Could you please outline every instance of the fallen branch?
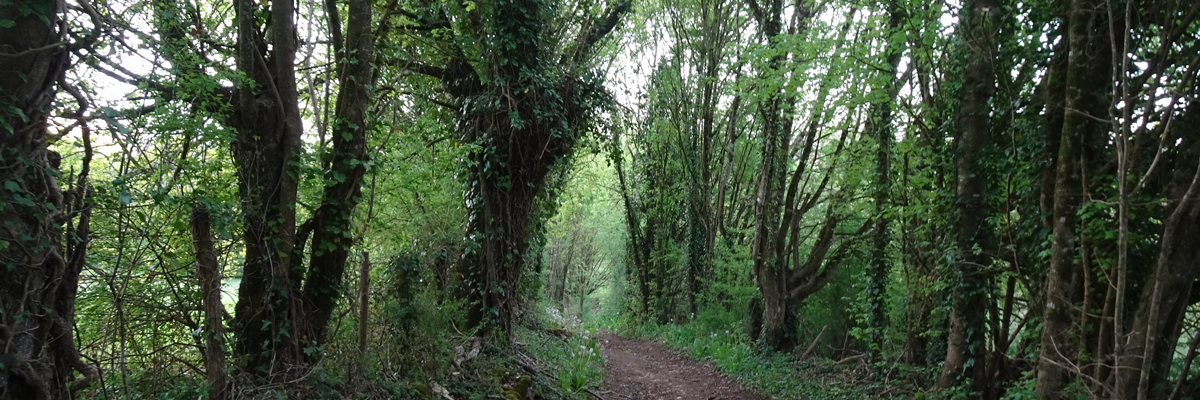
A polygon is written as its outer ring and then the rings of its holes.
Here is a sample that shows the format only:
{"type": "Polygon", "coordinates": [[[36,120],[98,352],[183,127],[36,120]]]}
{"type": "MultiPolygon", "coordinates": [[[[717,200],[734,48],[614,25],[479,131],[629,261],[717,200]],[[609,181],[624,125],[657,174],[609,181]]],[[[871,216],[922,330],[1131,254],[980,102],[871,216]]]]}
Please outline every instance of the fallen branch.
{"type": "Polygon", "coordinates": [[[864,358],[867,354],[860,354],[853,356],[847,357],[837,362],[836,364],[839,365],[864,358]]]}
{"type": "Polygon", "coordinates": [[[814,350],[826,329],[828,325],[825,325],[819,333],[818,335],[813,341],[807,348],[801,356],[800,359],[807,359],[811,354],[814,350]]]}

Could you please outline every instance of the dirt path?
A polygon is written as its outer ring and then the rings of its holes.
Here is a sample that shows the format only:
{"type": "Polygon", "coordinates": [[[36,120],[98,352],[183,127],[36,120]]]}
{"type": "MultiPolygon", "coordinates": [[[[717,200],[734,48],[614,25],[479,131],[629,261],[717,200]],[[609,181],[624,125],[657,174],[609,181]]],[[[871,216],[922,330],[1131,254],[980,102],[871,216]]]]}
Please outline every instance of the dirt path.
{"type": "Polygon", "coordinates": [[[608,375],[605,391],[600,393],[606,400],[765,400],[766,398],[744,389],[735,381],[721,374],[710,364],[687,358],[672,351],[660,344],[642,340],[623,338],[610,332],[604,332],[600,335],[602,351],[605,358],[608,375]]]}

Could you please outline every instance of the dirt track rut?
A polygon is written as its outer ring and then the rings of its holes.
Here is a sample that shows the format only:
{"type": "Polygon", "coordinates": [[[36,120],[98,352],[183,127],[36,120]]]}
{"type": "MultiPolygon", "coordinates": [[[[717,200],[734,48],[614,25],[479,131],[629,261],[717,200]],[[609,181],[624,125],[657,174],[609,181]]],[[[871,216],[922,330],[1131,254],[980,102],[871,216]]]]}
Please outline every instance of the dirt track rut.
{"type": "Polygon", "coordinates": [[[643,340],[624,338],[610,332],[604,332],[600,335],[602,351],[606,361],[607,378],[605,390],[599,393],[605,400],[766,400],[766,398],[743,388],[734,380],[721,374],[711,364],[687,358],[657,343],[643,340]]]}

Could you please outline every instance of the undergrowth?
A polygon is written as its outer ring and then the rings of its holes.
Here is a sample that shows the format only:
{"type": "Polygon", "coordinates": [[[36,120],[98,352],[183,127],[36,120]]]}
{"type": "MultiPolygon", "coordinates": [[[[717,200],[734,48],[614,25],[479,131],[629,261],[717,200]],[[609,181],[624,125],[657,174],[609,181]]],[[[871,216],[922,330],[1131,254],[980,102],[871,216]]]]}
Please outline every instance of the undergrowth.
{"type": "Polygon", "coordinates": [[[563,318],[557,309],[547,308],[544,313],[538,315],[539,324],[531,328],[521,327],[517,332],[519,344],[530,356],[543,364],[545,372],[554,376],[558,390],[568,398],[583,399],[589,398],[588,391],[596,392],[602,386],[605,378],[604,363],[599,346],[596,341],[597,329],[577,319],[563,318]]]}
{"type": "MultiPolygon", "coordinates": [[[[335,321],[332,343],[318,349],[323,355],[322,359],[296,379],[270,381],[242,374],[232,376],[231,397],[239,399],[331,399],[472,400],[589,400],[604,382],[604,364],[595,336],[597,331],[576,320],[564,319],[554,310],[543,311],[527,310],[521,324],[515,328],[515,346],[502,334],[486,335],[470,330],[462,330],[465,311],[461,301],[449,297],[443,298],[434,290],[420,290],[405,296],[388,297],[374,306],[372,319],[376,322],[368,337],[368,352],[360,352],[357,346],[357,322],[351,317],[335,321]]],[[[201,374],[167,374],[152,367],[143,369],[131,369],[129,374],[108,374],[97,392],[100,399],[208,399],[208,389],[201,374]],[[178,377],[163,382],[164,377],[178,377]]]]}
{"type": "MultiPolygon", "coordinates": [[[[356,350],[333,347],[326,351],[327,358],[302,381],[275,391],[280,398],[345,399],[408,399],[431,400],[450,398],[457,400],[577,400],[590,398],[588,391],[596,391],[604,381],[603,362],[593,329],[589,330],[577,321],[560,323],[552,317],[531,311],[516,329],[516,346],[509,346],[507,337],[481,337],[470,331],[460,332],[448,317],[461,314],[452,303],[445,303],[445,309],[426,307],[415,310],[405,328],[388,332],[382,340],[388,344],[361,355],[356,350]]],[[[259,398],[270,398],[270,392],[259,391],[259,398]]]]}

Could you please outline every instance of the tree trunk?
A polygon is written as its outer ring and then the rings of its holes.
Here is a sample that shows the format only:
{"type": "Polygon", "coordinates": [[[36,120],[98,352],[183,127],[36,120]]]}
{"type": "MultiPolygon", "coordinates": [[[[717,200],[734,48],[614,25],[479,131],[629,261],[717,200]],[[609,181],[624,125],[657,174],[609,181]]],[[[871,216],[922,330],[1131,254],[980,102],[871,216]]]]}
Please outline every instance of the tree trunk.
{"type": "Polygon", "coordinates": [[[359,313],[358,345],[359,353],[365,355],[367,350],[367,342],[369,323],[369,299],[370,277],[371,264],[368,252],[363,251],[360,267],[358,291],[359,313]]]}
{"type": "Polygon", "coordinates": [[[190,220],[192,240],[197,266],[197,276],[201,290],[204,319],[204,360],[210,399],[225,399],[227,395],[225,365],[224,336],[225,332],[223,318],[226,311],[221,300],[221,271],[214,247],[211,232],[210,214],[208,208],[199,201],[194,204],[190,220]]]}
{"type": "Polygon", "coordinates": [[[729,14],[733,9],[721,1],[701,2],[699,22],[703,28],[699,33],[697,49],[698,68],[702,71],[700,114],[701,125],[699,131],[700,147],[698,157],[694,158],[695,169],[699,170],[699,181],[692,188],[691,237],[689,241],[689,263],[691,272],[690,295],[691,314],[696,315],[698,307],[696,297],[703,290],[712,268],[712,258],[719,216],[713,209],[713,170],[712,166],[713,140],[716,134],[715,126],[717,105],[719,98],[720,71],[725,47],[730,37],[730,21],[729,14]]]}
{"type": "Polygon", "coordinates": [[[623,168],[624,160],[621,137],[615,133],[613,140],[614,145],[611,155],[611,159],[617,172],[619,185],[625,213],[626,226],[630,236],[628,251],[633,261],[634,274],[637,278],[637,283],[641,299],[641,313],[643,317],[649,315],[650,290],[649,285],[646,244],[642,236],[641,220],[638,211],[634,206],[630,193],[631,189],[627,181],[625,172],[623,168]]]}
{"type": "Polygon", "coordinates": [[[865,127],[866,135],[875,139],[877,145],[876,154],[874,198],[875,214],[868,295],[873,330],[871,340],[873,347],[872,352],[882,352],[884,344],[883,335],[888,325],[886,294],[887,281],[891,270],[891,263],[887,255],[887,245],[890,241],[890,218],[886,215],[890,206],[891,178],[891,147],[895,139],[892,126],[892,108],[899,91],[897,72],[905,41],[897,41],[890,39],[897,34],[904,36],[900,26],[904,21],[906,14],[895,1],[889,1],[887,5],[889,16],[885,37],[889,38],[885,50],[885,60],[889,69],[885,72],[888,77],[883,85],[872,90],[884,94],[881,101],[871,104],[868,111],[868,119],[865,127]]]}
{"type": "Polygon", "coordinates": [[[562,305],[564,311],[566,310],[567,302],[567,287],[569,274],[573,257],[573,243],[570,243],[568,248],[566,261],[560,266],[558,281],[556,285],[556,293],[551,299],[562,305]]]}
{"type": "Polygon", "coordinates": [[[1083,144],[1104,133],[1108,126],[1098,122],[1089,115],[1104,115],[1107,107],[1102,87],[1095,88],[1094,82],[1107,80],[1109,61],[1106,28],[1098,25],[1100,9],[1097,0],[1074,0],[1068,17],[1069,49],[1066,68],[1063,123],[1060,134],[1054,186],[1051,255],[1044,291],[1045,302],[1036,388],[1036,397],[1043,399],[1060,399],[1068,377],[1068,366],[1077,364],[1076,353],[1081,349],[1084,331],[1071,332],[1082,298],[1083,271],[1076,259],[1079,225],[1076,215],[1083,202],[1083,165],[1080,158],[1083,144]]]}
{"type": "Polygon", "coordinates": [[[956,138],[957,202],[956,247],[953,264],[952,288],[953,299],[946,359],[937,385],[940,389],[956,386],[964,378],[972,379],[972,391],[984,392],[989,382],[985,375],[987,354],[984,336],[988,329],[986,314],[991,283],[987,273],[992,245],[987,220],[987,175],[982,158],[990,133],[990,102],[995,86],[993,67],[998,40],[1001,10],[997,0],[975,0],[964,3],[959,29],[964,41],[966,67],[960,97],[959,123],[960,135],[956,138]]]}
{"type": "MultiPolygon", "coordinates": [[[[759,115],[763,125],[761,155],[755,192],[754,213],[755,228],[751,248],[754,275],[763,300],[763,325],[761,341],[774,348],[784,351],[790,350],[795,344],[794,327],[787,323],[788,307],[785,270],[787,260],[777,260],[776,239],[783,202],[783,188],[787,172],[786,145],[788,141],[782,128],[783,122],[781,106],[784,96],[780,91],[774,91],[766,95],[759,107],[759,115]]],[[[759,24],[760,33],[767,41],[768,47],[778,47],[777,38],[782,29],[781,17],[782,3],[776,0],[765,2],[767,9],[762,11],[756,6],[751,9],[759,24]]],[[[762,74],[766,80],[777,73],[783,62],[784,54],[772,56],[762,74]]]]}
{"type": "Polygon", "coordinates": [[[787,323],[788,307],[785,270],[787,260],[778,260],[775,242],[782,199],[782,189],[778,183],[778,176],[786,173],[786,165],[783,159],[786,152],[780,151],[781,147],[777,123],[772,122],[778,118],[771,106],[764,112],[765,130],[755,205],[755,231],[752,249],[752,258],[754,262],[754,273],[764,302],[762,342],[785,352],[795,345],[791,326],[787,323]]]}
{"type": "Polygon", "coordinates": [[[365,116],[370,97],[374,39],[371,29],[372,4],[364,0],[349,1],[346,52],[338,69],[341,76],[333,130],[333,149],[327,160],[323,198],[312,219],[296,230],[297,160],[302,144],[294,60],[297,47],[294,22],[295,2],[281,1],[271,2],[270,51],[265,50],[265,39],[259,35],[255,1],[239,0],[235,2],[238,36],[236,60],[238,70],[255,84],[244,83],[235,90],[235,109],[228,122],[237,131],[232,146],[242,201],[245,259],[233,326],[236,354],[245,357],[248,371],[275,379],[291,377],[320,354],[312,346],[327,341],[327,322],[340,296],[345,264],[353,237],[349,224],[358,201],[365,160],[365,116]],[[306,276],[301,258],[308,234],[313,236],[309,268],[306,276]]]}
{"type": "MultiPolygon", "coordinates": [[[[807,167],[817,148],[819,132],[829,118],[825,109],[825,101],[838,76],[838,68],[824,74],[806,129],[796,140],[797,146],[791,147],[792,118],[783,110],[794,108],[796,98],[782,91],[770,93],[760,111],[764,129],[762,151],[755,205],[755,230],[752,248],[753,269],[763,300],[763,341],[778,350],[789,351],[797,344],[798,310],[803,300],[830,281],[848,246],[839,246],[828,262],[824,260],[833,243],[834,233],[840,220],[835,210],[843,204],[837,195],[833,199],[822,197],[833,172],[832,164],[813,192],[802,195],[800,182],[814,173],[807,167]],[[817,238],[803,263],[800,258],[800,243],[804,240],[799,233],[800,221],[819,201],[826,201],[826,215],[817,238]],[[796,155],[800,151],[798,163],[800,167],[789,176],[789,164],[796,155]]],[[[779,3],[774,3],[768,18],[759,18],[770,46],[776,45],[772,29],[778,30],[779,3]]],[[[797,9],[796,25],[791,28],[802,33],[808,29],[807,20],[813,16],[812,8],[797,9]]],[[[851,25],[846,22],[839,31],[835,53],[840,53],[851,25]]],[[[763,73],[772,75],[782,63],[782,55],[771,59],[763,73]]],[[[847,134],[843,131],[833,155],[835,160],[844,147],[847,134]]],[[[850,9],[846,21],[852,20],[858,9],[850,9]]]]}
{"type": "MultiPolygon", "coordinates": [[[[903,358],[907,363],[917,365],[927,365],[931,363],[928,351],[930,339],[925,335],[930,326],[930,318],[935,302],[928,288],[934,279],[933,269],[930,263],[931,243],[917,239],[918,231],[923,228],[932,228],[916,215],[904,218],[902,228],[903,262],[906,278],[906,285],[912,293],[909,309],[906,314],[908,318],[905,329],[906,335],[903,358]]],[[[912,170],[910,155],[904,154],[900,187],[909,188],[909,177],[912,170]]],[[[907,208],[915,204],[909,201],[906,193],[903,207],[907,208]]],[[[928,187],[923,187],[916,190],[928,190],[928,187]]]]}
{"type": "Polygon", "coordinates": [[[559,301],[563,306],[564,312],[566,311],[569,305],[569,293],[568,288],[570,275],[572,271],[578,263],[576,258],[579,254],[578,231],[580,214],[575,214],[570,220],[572,232],[571,233],[571,238],[568,245],[568,249],[566,261],[563,266],[562,283],[562,292],[559,301]]]}
{"type": "Polygon", "coordinates": [[[703,284],[710,259],[711,249],[707,245],[708,230],[707,223],[709,215],[707,201],[710,194],[706,187],[693,185],[692,204],[688,211],[688,225],[689,229],[688,246],[688,284],[687,293],[689,310],[693,318],[698,311],[698,296],[703,290],[703,284]]]}
{"type": "MultiPolygon", "coordinates": [[[[80,361],[73,334],[75,297],[84,260],[90,213],[86,200],[88,190],[84,176],[80,177],[74,204],[66,204],[57,182],[61,157],[47,148],[47,112],[57,92],[56,85],[70,64],[64,36],[59,30],[60,2],[45,0],[23,0],[0,7],[0,21],[10,22],[0,29],[0,68],[0,130],[0,222],[0,341],[4,350],[0,357],[0,397],[28,399],[67,399],[72,391],[97,379],[97,371],[80,361]],[[62,220],[70,219],[72,212],[79,212],[78,239],[71,242],[70,253],[63,254],[62,220]],[[75,382],[74,371],[82,372],[84,380],[75,382]]],[[[90,142],[85,144],[85,172],[90,154],[90,142]]],[[[89,141],[87,127],[83,127],[85,142],[89,141]]]]}
{"type": "Polygon", "coordinates": [[[737,132],[737,116],[741,101],[741,96],[735,96],[727,112],[728,120],[726,137],[728,141],[728,146],[723,152],[722,171],[717,186],[716,201],[710,236],[714,237],[718,232],[722,235],[728,235],[726,228],[726,199],[730,176],[733,172],[736,155],[737,143],[739,136],[737,132]]]}
{"type": "MultiPolygon", "coordinates": [[[[441,78],[464,107],[458,122],[460,128],[477,147],[469,156],[473,163],[468,172],[468,224],[466,238],[478,245],[461,258],[471,302],[469,322],[486,330],[497,328],[511,336],[519,300],[519,283],[525,268],[530,232],[531,220],[542,217],[534,213],[535,201],[546,192],[551,173],[564,166],[571,156],[583,130],[581,126],[591,115],[592,107],[584,102],[595,97],[599,87],[570,75],[557,82],[530,79],[529,74],[539,72],[560,60],[549,60],[544,51],[543,32],[548,27],[546,5],[538,0],[506,0],[495,3],[486,25],[490,36],[488,46],[497,64],[484,71],[472,71],[464,58],[452,61],[453,67],[443,72],[441,78]]],[[[587,30],[568,63],[580,64],[593,54],[595,43],[607,35],[630,8],[628,1],[612,5],[605,16],[587,30]]]]}
{"type": "Polygon", "coordinates": [[[361,186],[368,157],[366,153],[367,113],[373,90],[374,36],[372,32],[372,3],[368,0],[350,0],[348,4],[345,59],[352,60],[339,66],[339,88],[331,137],[332,147],[325,170],[322,202],[312,217],[313,228],[310,260],[303,290],[308,308],[306,313],[313,327],[311,335],[299,339],[311,343],[325,343],[328,339],[328,322],[337,302],[342,297],[341,288],[347,259],[354,240],[351,223],[355,210],[361,199],[361,186]]]}
{"type": "Polygon", "coordinates": [[[236,0],[235,7],[238,34],[236,59],[238,71],[254,82],[253,87],[264,88],[258,95],[249,83],[244,83],[235,91],[235,110],[228,123],[237,130],[232,146],[242,201],[243,235],[245,251],[242,279],[232,328],[235,334],[234,353],[246,357],[248,371],[265,375],[296,364],[301,360],[301,348],[293,338],[304,321],[294,319],[301,312],[298,296],[300,281],[293,271],[297,260],[293,250],[295,235],[296,174],[293,166],[300,144],[300,117],[295,94],[295,79],[285,79],[294,72],[293,23],[290,2],[281,2],[272,9],[272,37],[282,42],[274,46],[269,57],[274,62],[269,66],[263,61],[265,50],[259,46],[258,25],[255,16],[257,4],[249,0],[236,0]]]}

